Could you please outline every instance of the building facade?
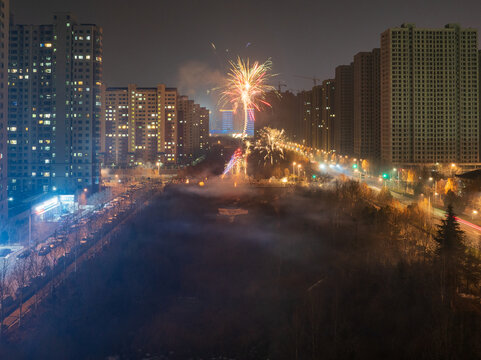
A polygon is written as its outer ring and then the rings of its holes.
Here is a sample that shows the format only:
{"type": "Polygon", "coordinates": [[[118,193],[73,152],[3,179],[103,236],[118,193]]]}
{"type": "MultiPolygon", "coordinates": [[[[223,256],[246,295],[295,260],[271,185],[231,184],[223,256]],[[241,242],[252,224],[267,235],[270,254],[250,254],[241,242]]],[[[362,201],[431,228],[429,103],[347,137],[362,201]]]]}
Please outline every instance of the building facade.
{"type": "Polygon", "coordinates": [[[297,130],[298,134],[297,138],[299,143],[304,145],[311,146],[312,144],[312,137],[311,120],[313,108],[312,101],[312,91],[302,91],[297,94],[298,102],[298,126],[297,130]]]}
{"type": "Polygon", "coordinates": [[[220,112],[221,115],[222,131],[223,134],[230,134],[234,132],[234,110],[226,109],[221,109],[220,112]]]}
{"type": "Polygon", "coordinates": [[[353,66],[351,63],[350,65],[341,65],[335,68],[335,81],[336,85],[335,96],[335,120],[333,123],[333,130],[334,136],[333,147],[339,154],[351,156],[353,154],[354,132],[354,113],[353,115],[354,101],[353,66]]]}
{"type": "Polygon", "coordinates": [[[353,141],[353,155],[358,158],[373,160],[380,160],[380,91],[380,51],[377,47],[370,52],[361,52],[355,55],[353,65],[354,93],[354,106],[353,110],[354,114],[353,141]]]}
{"type": "Polygon", "coordinates": [[[198,111],[193,100],[191,100],[186,96],[180,96],[178,102],[178,138],[177,142],[178,150],[178,163],[185,164],[191,162],[194,157],[194,150],[195,146],[193,137],[198,136],[199,116],[198,111]]]}
{"type": "MultiPolygon", "coordinates": [[[[337,136],[335,132],[336,128],[336,94],[337,84],[335,79],[327,79],[322,82],[321,90],[320,103],[314,97],[313,101],[316,111],[319,106],[320,108],[320,122],[315,121],[314,128],[317,124],[318,129],[317,134],[318,141],[313,143],[313,147],[326,151],[336,150],[335,145],[335,140],[337,136]]],[[[314,89],[317,87],[313,87],[313,93],[315,94],[314,89]]],[[[316,114],[314,118],[318,118],[316,114]]]]}
{"type": "Polygon", "coordinates": [[[387,29],[381,36],[380,62],[381,80],[381,157],[385,162],[397,164],[479,163],[479,75],[477,30],[462,27],[456,24],[450,24],[443,28],[428,29],[416,27],[412,24],[404,24],[400,27],[387,29]]]}
{"type": "Polygon", "coordinates": [[[132,145],[129,140],[129,132],[130,128],[129,117],[129,109],[130,111],[129,101],[130,97],[128,88],[108,88],[108,92],[104,85],[102,88],[102,110],[101,133],[101,152],[103,155],[103,166],[114,166],[127,167],[135,165],[135,141],[132,145]]]}
{"type": "Polygon", "coordinates": [[[7,138],[8,120],[7,114],[8,106],[8,59],[9,37],[9,0],[0,0],[0,230],[4,227],[8,218],[8,195],[7,191],[8,185],[8,157],[7,146],[8,136],[7,138]]]}
{"type": "Polygon", "coordinates": [[[209,148],[209,138],[210,126],[209,128],[210,120],[210,112],[207,108],[203,107],[200,107],[199,124],[199,150],[201,153],[205,153],[209,148]]]}
{"type": "Polygon", "coordinates": [[[56,13],[53,18],[53,23],[46,25],[26,25],[12,24],[10,31],[10,41],[8,75],[9,82],[8,153],[9,196],[15,200],[42,192],[56,191],[68,193],[84,188],[98,188],[100,181],[100,129],[102,66],[102,28],[91,24],[78,24],[73,15],[68,13],[56,13]]]}
{"type": "Polygon", "coordinates": [[[177,90],[173,88],[167,88],[162,84],[155,87],[143,88],[131,83],[128,87],[104,88],[102,94],[103,102],[101,127],[102,137],[101,150],[104,161],[104,166],[111,166],[127,167],[139,165],[143,165],[155,167],[159,162],[168,165],[184,164],[191,161],[203,150],[208,149],[209,127],[209,111],[184,96],[177,96],[177,90]]]}

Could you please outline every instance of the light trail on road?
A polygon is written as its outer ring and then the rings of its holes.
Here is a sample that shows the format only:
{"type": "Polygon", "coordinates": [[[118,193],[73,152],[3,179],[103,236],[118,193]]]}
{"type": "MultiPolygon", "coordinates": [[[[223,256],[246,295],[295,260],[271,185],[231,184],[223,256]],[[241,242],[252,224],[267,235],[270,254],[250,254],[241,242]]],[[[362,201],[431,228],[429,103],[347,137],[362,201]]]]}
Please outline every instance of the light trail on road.
{"type": "MultiPolygon", "coordinates": [[[[336,163],[336,165],[330,164],[326,164],[326,161],[311,160],[307,154],[299,149],[299,147],[285,146],[287,150],[292,151],[305,158],[316,165],[320,170],[334,175],[339,174],[343,174],[347,176],[352,179],[357,180],[357,176],[356,176],[349,171],[349,168],[345,168],[336,163]]],[[[471,229],[465,229],[468,230],[475,230],[477,233],[471,232],[471,235],[476,235],[481,232],[481,226],[475,224],[465,220],[458,217],[454,218],[461,224],[471,229]]],[[[394,197],[401,203],[406,206],[414,200],[407,198],[401,194],[392,191],[393,198],[394,197]]],[[[437,218],[440,219],[444,218],[445,214],[443,210],[433,207],[432,215],[437,218]]],[[[373,181],[369,181],[366,179],[363,180],[359,179],[360,182],[364,182],[366,184],[372,189],[376,191],[380,191],[381,190],[373,181]]]]}
{"type": "Polygon", "coordinates": [[[470,227],[480,232],[481,232],[481,226],[479,226],[477,225],[462,219],[458,217],[454,217],[458,222],[462,224],[470,227]]]}

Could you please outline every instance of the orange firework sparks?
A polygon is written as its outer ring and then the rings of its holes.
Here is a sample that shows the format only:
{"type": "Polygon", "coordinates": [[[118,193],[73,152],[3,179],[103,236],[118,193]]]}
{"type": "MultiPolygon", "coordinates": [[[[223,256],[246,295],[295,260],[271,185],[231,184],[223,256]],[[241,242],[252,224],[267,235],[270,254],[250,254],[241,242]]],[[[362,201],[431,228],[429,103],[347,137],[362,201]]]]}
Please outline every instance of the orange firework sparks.
{"type": "Polygon", "coordinates": [[[253,109],[260,110],[262,105],[271,106],[265,99],[266,92],[275,91],[275,87],[265,83],[274,75],[268,74],[272,67],[272,62],[269,60],[261,64],[257,61],[251,64],[248,58],[246,61],[238,57],[236,62],[230,61],[231,67],[227,77],[227,84],[222,92],[221,101],[225,103],[229,103],[233,104],[235,109],[239,105],[243,105],[244,115],[244,130],[243,135],[246,135],[248,116],[248,110],[253,109]]]}

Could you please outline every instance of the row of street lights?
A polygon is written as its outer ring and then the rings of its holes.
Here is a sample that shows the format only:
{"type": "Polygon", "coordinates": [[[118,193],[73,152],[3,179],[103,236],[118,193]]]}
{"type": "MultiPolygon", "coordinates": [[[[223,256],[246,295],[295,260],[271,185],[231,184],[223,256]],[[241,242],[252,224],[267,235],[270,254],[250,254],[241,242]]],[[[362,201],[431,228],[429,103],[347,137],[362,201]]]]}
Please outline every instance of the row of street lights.
{"type": "Polygon", "coordinates": [[[293,169],[293,175],[295,174],[296,164],[297,166],[297,175],[299,179],[300,176],[300,171],[302,167],[302,165],[300,164],[298,164],[295,162],[292,163],[293,169]]]}

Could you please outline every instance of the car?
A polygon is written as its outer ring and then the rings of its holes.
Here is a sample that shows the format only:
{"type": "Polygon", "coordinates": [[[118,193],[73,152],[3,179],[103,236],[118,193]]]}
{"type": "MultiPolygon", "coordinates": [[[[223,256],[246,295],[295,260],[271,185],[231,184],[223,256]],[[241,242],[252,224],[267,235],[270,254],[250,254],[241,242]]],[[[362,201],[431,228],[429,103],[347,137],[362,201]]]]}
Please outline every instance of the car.
{"type": "Polygon", "coordinates": [[[28,249],[24,251],[23,251],[19,254],[17,256],[18,259],[24,259],[30,256],[31,255],[31,251],[32,250],[28,249]]]}
{"type": "Polygon", "coordinates": [[[38,255],[43,256],[44,256],[50,253],[51,250],[50,246],[42,246],[38,252],[38,255]]]}
{"type": "Polygon", "coordinates": [[[7,248],[3,249],[1,249],[0,252],[0,257],[7,257],[12,251],[11,249],[7,248]]]}

